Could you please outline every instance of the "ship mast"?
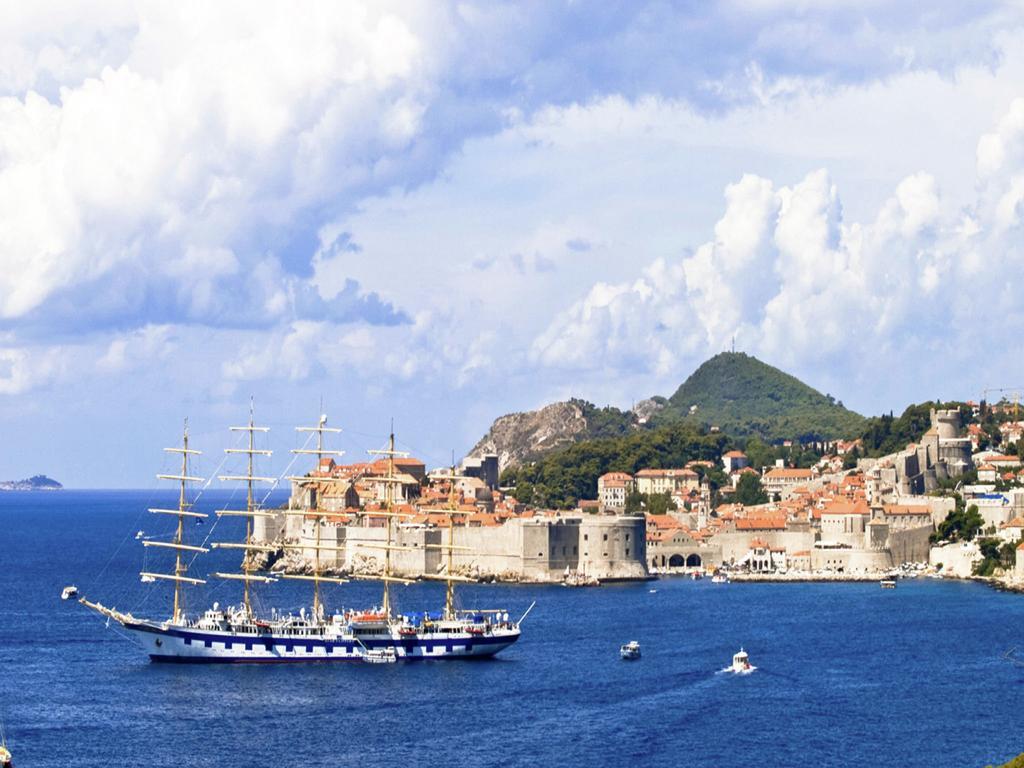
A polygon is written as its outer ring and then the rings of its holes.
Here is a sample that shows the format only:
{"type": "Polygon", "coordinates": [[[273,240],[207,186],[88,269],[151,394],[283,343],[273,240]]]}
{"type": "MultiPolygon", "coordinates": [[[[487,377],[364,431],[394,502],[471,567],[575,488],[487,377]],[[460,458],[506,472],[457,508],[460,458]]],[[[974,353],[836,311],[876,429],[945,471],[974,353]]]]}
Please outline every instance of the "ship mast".
{"type": "MultiPolygon", "coordinates": [[[[456,468],[453,459],[449,474],[449,493],[447,507],[439,508],[421,508],[421,511],[434,512],[440,512],[447,515],[448,538],[446,545],[439,545],[446,552],[446,572],[443,577],[446,583],[446,594],[445,607],[443,616],[445,620],[452,620],[456,619],[455,598],[455,581],[471,582],[475,580],[455,575],[454,570],[454,553],[455,549],[470,551],[470,547],[457,547],[454,543],[454,519],[456,515],[469,515],[474,513],[458,509],[458,499],[456,487],[456,480],[470,479],[465,476],[456,475],[456,468]]],[[[425,578],[437,578],[439,577],[426,574],[425,578]]],[[[435,545],[426,545],[427,548],[439,548],[435,545]]]]}
{"type": "Polygon", "coordinates": [[[245,475],[220,475],[219,481],[245,481],[247,490],[246,510],[220,510],[215,513],[219,516],[244,516],[246,520],[246,534],[244,543],[221,542],[211,545],[216,548],[239,549],[244,551],[241,573],[218,573],[212,574],[219,578],[242,581],[244,585],[244,609],[248,618],[253,616],[250,586],[253,582],[268,583],[276,580],[272,578],[253,574],[256,570],[250,552],[275,552],[277,547],[253,544],[253,525],[256,517],[273,517],[274,513],[265,511],[254,500],[254,484],[258,482],[275,483],[275,478],[254,475],[254,459],[256,455],[271,456],[272,450],[254,448],[254,437],[257,432],[265,433],[269,432],[269,427],[255,426],[252,400],[250,402],[250,418],[247,426],[230,427],[231,432],[246,432],[248,437],[247,448],[229,448],[224,451],[228,454],[245,454],[247,458],[247,471],[245,475]]]}
{"type": "Polygon", "coordinates": [[[455,467],[453,462],[450,473],[448,515],[447,521],[448,529],[448,543],[446,555],[446,574],[448,578],[446,582],[446,597],[444,617],[447,621],[455,618],[454,595],[454,559],[453,555],[454,545],[454,515],[458,509],[455,485],[455,467]]]}
{"type": "MultiPolygon", "coordinates": [[[[347,583],[346,579],[321,576],[321,562],[320,551],[325,550],[337,551],[342,548],[335,546],[324,546],[321,542],[321,532],[325,516],[321,509],[319,489],[315,494],[315,504],[311,511],[315,519],[316,532],[314,550],[314,568],[312,576],[293,574],[284,574],[281,578],[290,579],[309,580],[313,582],[313,616],[320,619],[322,612],[322,601],[320,587],[321,582],[340,584],[347,583]]],[[[323,457],[328,455],[343,456],[345,451],[335,450],[326,450],[323,446],[323,433],[340,433],[342,429],[327,427],[327,414],[321,414],[317,427],[296,427],[297,432],[314,432],[317,436],[317,449],[292,449],[293,454],[311,454],[317,457],[316,469],[319,470],[323,457]]],[[[288,477],[289,480],[302,483],[312,481],[309,476],[288,477]]],[[[286,514],[300,514],[306,517],[306,509],[294,510],[285,510],[286,514]]],[[[317,478],[318,481],[336,482],[337,478],[317,478]]],[[[307,549],[301,543],[293,547],[302,550],[307,549]]],[[[293,548],[287,544],[285,548],[293,548]]]]}
{"type": "Polygon", "coordinates": [[[149,513],[177,515],[176,535],[171,543],[152,540],[143,540],[144,547],[156,547],[174,549],[176,554],[175,569],[173,574],[168,574],[146,571],[140,573],[141,577],[156,580],[170,580],[174,582],[174,601],[171,621],[176,624],[182,621],[184,610],[184,595],[182,589],[183,584],[206,584],[204,580],[184,576],[188,568],[183,558],[183,552],[207,553],[209,550],[203,547],[184,544],[184,518],[207,518],[206,514],[198,513],[191,510],[191,505],[187,499],[187,482],[202,482],[203,478],[189,475],[188,470],[189,455],[201,455],[200,451],[189,448],[188,422],[185,418],[182,447],[165,448],[164,452],[181,454],[181,464],[180,475],[158,474],[157,479],[176,481],[180,484],[178,509],[149,508],[149,513]]]}
{"type": "Polygon", "coordinates": [[[411,584],[411,580],[393,577],[391,570],[391,554],[392,550],[408,549],[404,547],[396,547],[393,543],[393,518],[398,514],[393,511],[394,503],[394,486],[402,481],[395,475],[395,457],[408,457],[409,453],[395,450],[394,434],[392,426],[387,450],[368,450],[369,454],[387,457],[388,475],[382,478],[376,478],[377,482],[385,482],[385,492],[386,544],[380,548],[384,550],[384,558],[382,611],[387,618],[391,617],[390,585],[392,581],[411,584]]]}

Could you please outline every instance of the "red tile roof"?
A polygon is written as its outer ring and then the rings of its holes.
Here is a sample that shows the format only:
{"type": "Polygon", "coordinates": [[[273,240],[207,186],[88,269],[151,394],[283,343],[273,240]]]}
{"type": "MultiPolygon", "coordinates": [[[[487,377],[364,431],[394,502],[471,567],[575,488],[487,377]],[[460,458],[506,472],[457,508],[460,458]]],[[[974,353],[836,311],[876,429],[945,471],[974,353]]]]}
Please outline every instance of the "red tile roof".
{"type": "Polygon", "coordinates": [[[896,516],[907,515],[930,516],[932,511],[925,505],[884,505],[883,509],[886,515],[891,515],[896,516]]]}
{"type": "Polygon", "coordinates": [[[758,516],[735,519],[735,526],[737,530],[784,530],[786,527],[786,515],[776,515],[774,516],[758,516]]]}
{"type": "Polygon", "coordinates": [[[765,476],[766,479],[808,479],[814,475],[810,469],[788,468],[772,468],[765,476]]]}
{"type": "Polygon", "coordinates": [[[685,527],[679,520],[670,515],[666,514],[658,515],[648,514],[646,517],[647,525],[660,529],[680,529],[685,527]]]}

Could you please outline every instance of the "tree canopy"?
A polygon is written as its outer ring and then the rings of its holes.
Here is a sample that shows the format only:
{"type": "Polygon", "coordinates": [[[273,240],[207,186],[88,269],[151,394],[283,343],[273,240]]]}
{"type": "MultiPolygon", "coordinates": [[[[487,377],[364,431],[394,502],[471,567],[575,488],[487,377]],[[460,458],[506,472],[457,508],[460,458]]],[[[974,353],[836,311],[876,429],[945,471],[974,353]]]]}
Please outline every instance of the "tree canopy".
{"type": "Polygon", "coordinates": [[[983,529],[985,521],[979,512],[977,505],[972,504],[965,509],[956,509],[948,514],[946,519],[940,523],[931,537],[933,541],[971,541],[983,529]]]}
{"type": "Polygon", "coordinates": [[[642,468],[680,468],[693,459],[718,461],[730,438],[720,433],[708,434],[690,425],[677,424],[636,432],[625,436],[584,441],[543,457],[534,462],[505,470],[500,481],[505,486],[514,486],[516,499],[526,504],[555,508],[572,508],[582,499],[597,498],[597,479],[607,472],[618,471],[634,474],[642,468]]]}
{"type": "Polygon", "coordinates": [[[760,478],[756,474],[750,473],[743,473],[737,484],[733,499],[737,502],[745,506],[763,504],[769,501],[767,494],[764,492],[760,478]]]}

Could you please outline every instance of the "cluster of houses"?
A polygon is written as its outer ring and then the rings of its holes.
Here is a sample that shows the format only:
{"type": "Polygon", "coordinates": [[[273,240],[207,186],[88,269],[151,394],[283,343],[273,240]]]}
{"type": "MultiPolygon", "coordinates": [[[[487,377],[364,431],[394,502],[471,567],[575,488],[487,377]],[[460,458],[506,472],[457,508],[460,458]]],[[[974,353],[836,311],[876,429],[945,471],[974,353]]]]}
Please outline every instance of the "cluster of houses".
{"type": "Polygon", "coordinates": [[[503,520],[518,516],[530,516],[536,514],[496,488],[497,474],[486,470],[476,473],[464,467],[454,478],[448,470],[436,470],[428,474],[424,462],[416,458],[395,457],[391,467],[387,460],[350,464],[338,464],[331,458],[320,458],[318,466],[302,478],[293,479],[290,506],[294,509],[308,509],[312,512],[328,512],[333,522],[340,524],[359,523],[369,527],[384,527],[387,518],[381,515],[391,488],[392,511],[399,515],[403,523],[422,524],[437,524],[448,515],[427,511],[448,504],[454,486],[459,523],[473,527],[500,525],[503,520]]]}
{"type": "MultiPolygon", "coordinates": [[[[679,468],[655,469],[643,469],[632,475],[622,472],[609,472],[598,479],[598,498],[595,507],[602,511],[620,511],[625,509],[627,497],[634,493],[649,495],[668,494],[678,510],[710,503],[710,485],[701,471],[716,466],[714,462],[703,460],[694,460],[679,468]]],[[[766,494],[774,500],[779,500],[791,489],[811,481],[828,468],[825,464],[811,469],[786,467],[781,460],[776,466],[759,471],[750,466],[750,461],[742,451],[732,450],[722,455],[722,467],[730,481],[730,485],[717,490],[719,497],[728,499],[744,475],[753,475],[759,479],[766,494]]]]}
{"type": "MultiPolygon", "coordinates": [[[[834,442],[833,452],[809,468],[779,466],[753,468],[744,453],[734,450],[722,456],[721,468],[731,483],[717,492],[719,503],[712,511],[710,486],[698,470],[709,462],[693,462],[679,468],[641,470],[632,476],[621,472],[607,474],[598,482],[600,510],[616,512],[631,493],[669,493],[677,510],[662,515],[647,515],[648,566],[652,571],[729,566],[756,572],[811,572],[835,574],[881,573],[907,562],[929,562],[957,575],[966,575],[979,556],[976,544],[956,556],[930,544],[931,534],[955,507],[954,496],[932,494],[942,480],[959,477],[972,468],[977,470],[978,484],[959,487],[966,504],[976,505],[985,523],[985,532],[1011,542],[1020,542],[1024,527],[1024,470],[1018,455],[972,449],[971,438],[962,434],[959,411],[932,411],[932,425],[920,441],[895,454],[877,459],[860,459],[854,470],[843,470],[845,455],[862,448],[860,440],[834,442]],[[731,493],[746,473],[757,475],[770,502],[755,507],[729,503],[731,493]]],[[[1002,445],[1010,445],[1024,433],[1024,422],[1001,424],[1002,445]]]]}
{"type": "Polygon", "coordinates": [[[844,472],[827,459],[810,469],[775,466],[755,471],[742,451],[731,451],[722,457],[722,468],[735,488],[743,474],[757,473],[770,500],[765,504],[746,506],[736,503],[722,503],[712,509],[710,484],[695,471],[704,461],[676,469],[641,470],[634,476],[614,472],[599,479],[600,502],[604,511],[615,511],[628,493],[669,493],[677,509],[666,514],[647,514],[647,567],[654,572],[684,568],[711,569],[724,566],[755,572],[827,572],[835,574],[873,573],[888,570],[904,562],[928,560],[930,534],[953,507],[953,500],[924,497],[891,499],[870,490],[863,471],[844,472]]]}

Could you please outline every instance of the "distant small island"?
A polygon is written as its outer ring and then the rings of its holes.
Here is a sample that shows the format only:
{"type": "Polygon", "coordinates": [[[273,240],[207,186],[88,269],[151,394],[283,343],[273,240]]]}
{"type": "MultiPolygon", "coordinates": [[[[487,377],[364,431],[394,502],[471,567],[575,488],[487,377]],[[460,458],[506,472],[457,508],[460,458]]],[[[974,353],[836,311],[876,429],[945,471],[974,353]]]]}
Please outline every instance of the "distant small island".
{"type": "Polygon", "coordinates": [[[45,475],[36,475],[27,479],[19,480],[0,481],[0,491],[47,491],[62,490],[63,487],[61,483],[45,475]]]}

